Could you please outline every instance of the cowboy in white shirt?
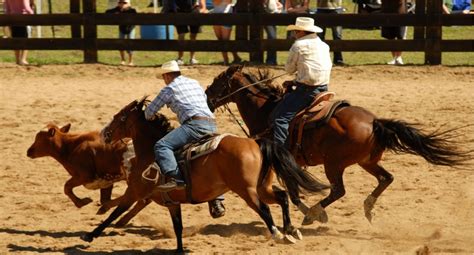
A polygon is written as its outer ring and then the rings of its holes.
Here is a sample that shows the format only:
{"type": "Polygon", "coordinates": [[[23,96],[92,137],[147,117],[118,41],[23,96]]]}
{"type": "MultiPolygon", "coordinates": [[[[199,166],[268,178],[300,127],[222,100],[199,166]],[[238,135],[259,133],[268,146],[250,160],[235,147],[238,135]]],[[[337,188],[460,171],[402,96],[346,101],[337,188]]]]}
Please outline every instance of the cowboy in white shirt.
{"type": "Polygon", "coordinates": [[[295,81],[287,82],[283,84],[291,87],[296,85],[296,89],[286,94],[273,112],[271,118],[273,120],[274,140],[283,146],[287,140],[289,123],[299,111],[310,105],[316,95],[322,92],[327,91],[332,64],[328,45],[318,38],[317,33],[323,32],[321,28],[314,25],[314,19],[306,17],[298,17],[295,24],[287,27],[287,31],[294,31],[296,40],[290,50],[285,69],[290,74],[297,72],[295,81]]]}

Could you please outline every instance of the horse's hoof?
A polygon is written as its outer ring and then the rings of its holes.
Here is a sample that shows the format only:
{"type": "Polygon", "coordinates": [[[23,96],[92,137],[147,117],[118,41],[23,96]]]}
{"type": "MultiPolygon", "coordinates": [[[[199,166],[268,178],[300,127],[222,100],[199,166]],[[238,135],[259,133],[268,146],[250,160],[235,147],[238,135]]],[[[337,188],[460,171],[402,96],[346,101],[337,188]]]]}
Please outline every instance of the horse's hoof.
{"type": "Polygon", "coordinates": [[[84,199],[80,199],[80,202],[76,204],[76,207],[81,208],[90,203],[94,201],[90,198],[82,198],[84,199]]]}
{"type": "Polygon", "coordinates": [[[284,238],[285,243],[295,244],[297,241],[292,235],[285,235],[284,238]]]}
{"type": "Polygon", "coordinates": [[[312,224],[315,220],[320,222],[322,223],[326,223],[328,222],[328,218],[327,214],[322,206],[318,203],[317,205],[311,207],[307,214],[306,214],[302,223],[302,225],[308,225],[312,224]]]}
{"type": "Polygon", "coordinates": [[[101,206],[96,213],[97,215],[101,215],[105,214],[108,210],[108,208],[106,208],[103,206],[101,206]]]}
{"type": "Polygon", "coordinates": [[[374,207],[375,201],[376,203],[376,199],[374,196],[370,195],[369,195],[364,202],[364,208],[365,216],[371,224],[373,216],[373,215],[372,211],[374,207]]]}
{"type": "Polygon", "coordinates": [[[298,206],[299,211],[303,213],[305,215],[308,213],[309,209],[302,201],[298,206]]]}
{"type": "Polygon", "coordinates": [[[278,243],[284,243],[285,241],[285,235],[284,235],[274,226],[272,226],[272,239],[276,241],[278,243]]]}
{"type": "Polygon", "coordinates": [[[295,239],[299,240],[303,240],[303,236],[299,229],[294,229],[291,234],[295,239]]]}
{"type": "Polygon", "coordinates": [[[88,242],[92,242],[93,240],[93,238],[91,234],[90,233],[86,233],[88,234],[85,234],[80,237],[81,239],[82,240],[88,242]]]}

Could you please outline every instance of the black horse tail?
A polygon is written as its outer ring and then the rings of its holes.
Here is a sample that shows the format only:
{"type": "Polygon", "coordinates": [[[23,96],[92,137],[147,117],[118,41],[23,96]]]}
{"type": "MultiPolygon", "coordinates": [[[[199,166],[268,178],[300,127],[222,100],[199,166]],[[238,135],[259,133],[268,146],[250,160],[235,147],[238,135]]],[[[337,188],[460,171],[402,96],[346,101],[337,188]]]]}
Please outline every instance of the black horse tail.
{"type": "Polygon", "coordinates": [[[274,142],[267,139],[260,139],[258,142],[263,156],[262,169],[259,182],[260,184],[268,173],[270,167],[272,166],[281,184],[285,185],[289,193],[290,197],[294,198],[298,197],[299,192],[304,192],[304,191],[312,193],[320,192],[330,187],[323,183],[313,176],[308,172],[303,170],[296,162],[292,154],[282,146],[277,144],[274,142]]]}
{"type": "Polygon", "coordinates": [[[456,132],[459,128],[447,130],[437,130],[430,133],[426,133],[418,128],[416,124],[408,123],[403,121],[390,119],[375,119],[373,123],[373,130],[379,149],[387,149],[397,153],[407,153],[420,156],[430,163],[435,165],[439,165],[457,167],[464,165],[467,161],[472,160],[471,151],[460,151],[458,148],[458,143],[452,139],[458,136],[456,132]]]}

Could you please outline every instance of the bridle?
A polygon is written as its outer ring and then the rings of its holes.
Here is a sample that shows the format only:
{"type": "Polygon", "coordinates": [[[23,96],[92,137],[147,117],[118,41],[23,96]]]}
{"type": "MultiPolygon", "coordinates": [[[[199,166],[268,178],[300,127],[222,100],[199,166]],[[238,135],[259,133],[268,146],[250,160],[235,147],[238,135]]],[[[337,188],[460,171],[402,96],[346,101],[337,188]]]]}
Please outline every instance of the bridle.
{"type": "MultiPolygon", "coordinates": [[[[215,109],[215,105],[236,94],[246,89],[265,82],[287,75],[287,73],[283,73],[283,74],[258,81],[242,87],[226,95],[220,95],[214,99],[210,99],[209,102],[214,109],[215,109]]],[[[231,89],[231,80],[233,80],[236,72],[234,72],[231,76],[227,78],[227,83],[224,88],[223,88],[221,93],[223,93],[226,91],[231,89]]]]}
{"type": "MultiPolygon", "coordinates": [[[[118,128],[123,126],[123,128],[127,130],[128,129],[133,128],[134,125],[136,125],[132,123],[128,128],[127,126],[127,122],[129,115],[128,113],[123,113],[120,117],[119,122],[120,120],[119,124],[113,125],[115,126],[104,132],[103,135],[106,140],[111,140],[112,135],[118,128]]],[[[134,106],[129,112],[131,112],[137,110],[138,110],[138,106],[134,106]]],[[[121,142],[124,143],[123,139],[120,139],[121,142]]]]}
{"type": "MultiPolygon", "coordinates": [[[[277,76],[261,80],[242,87],[228,94],[223,96],[222,94],[231,89],[231,82],[234,78],[234,76],[236,72],[235,72],[229,77],[225,77],[227,78],[227,82],[224,86],[219,95],[214,99],[210,99],[209,102],[210,106],[215,109],[217,104],[234,95],[244,90],[254,86],[258,84],[272,80],[283,76],[287,74],[288,73],[284,73],[277,76]]],[[[224,108],[227,110],[234,120],[245,134],[248,138],[250,135],[245,129],[242,123],[237,118],[233,113],[229,107],[228,104],[224,104],[224,108]]]]}

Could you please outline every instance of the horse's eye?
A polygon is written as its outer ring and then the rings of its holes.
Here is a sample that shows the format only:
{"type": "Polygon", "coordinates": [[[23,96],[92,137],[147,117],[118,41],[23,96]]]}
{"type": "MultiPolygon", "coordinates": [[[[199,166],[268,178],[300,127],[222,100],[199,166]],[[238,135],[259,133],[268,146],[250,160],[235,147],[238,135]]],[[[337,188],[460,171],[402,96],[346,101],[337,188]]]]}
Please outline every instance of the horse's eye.
{"type": "Polygon", "coordinates": [[[126,120],[126,116],[121,116],[120,120],[123,122],[126,120]]]}

